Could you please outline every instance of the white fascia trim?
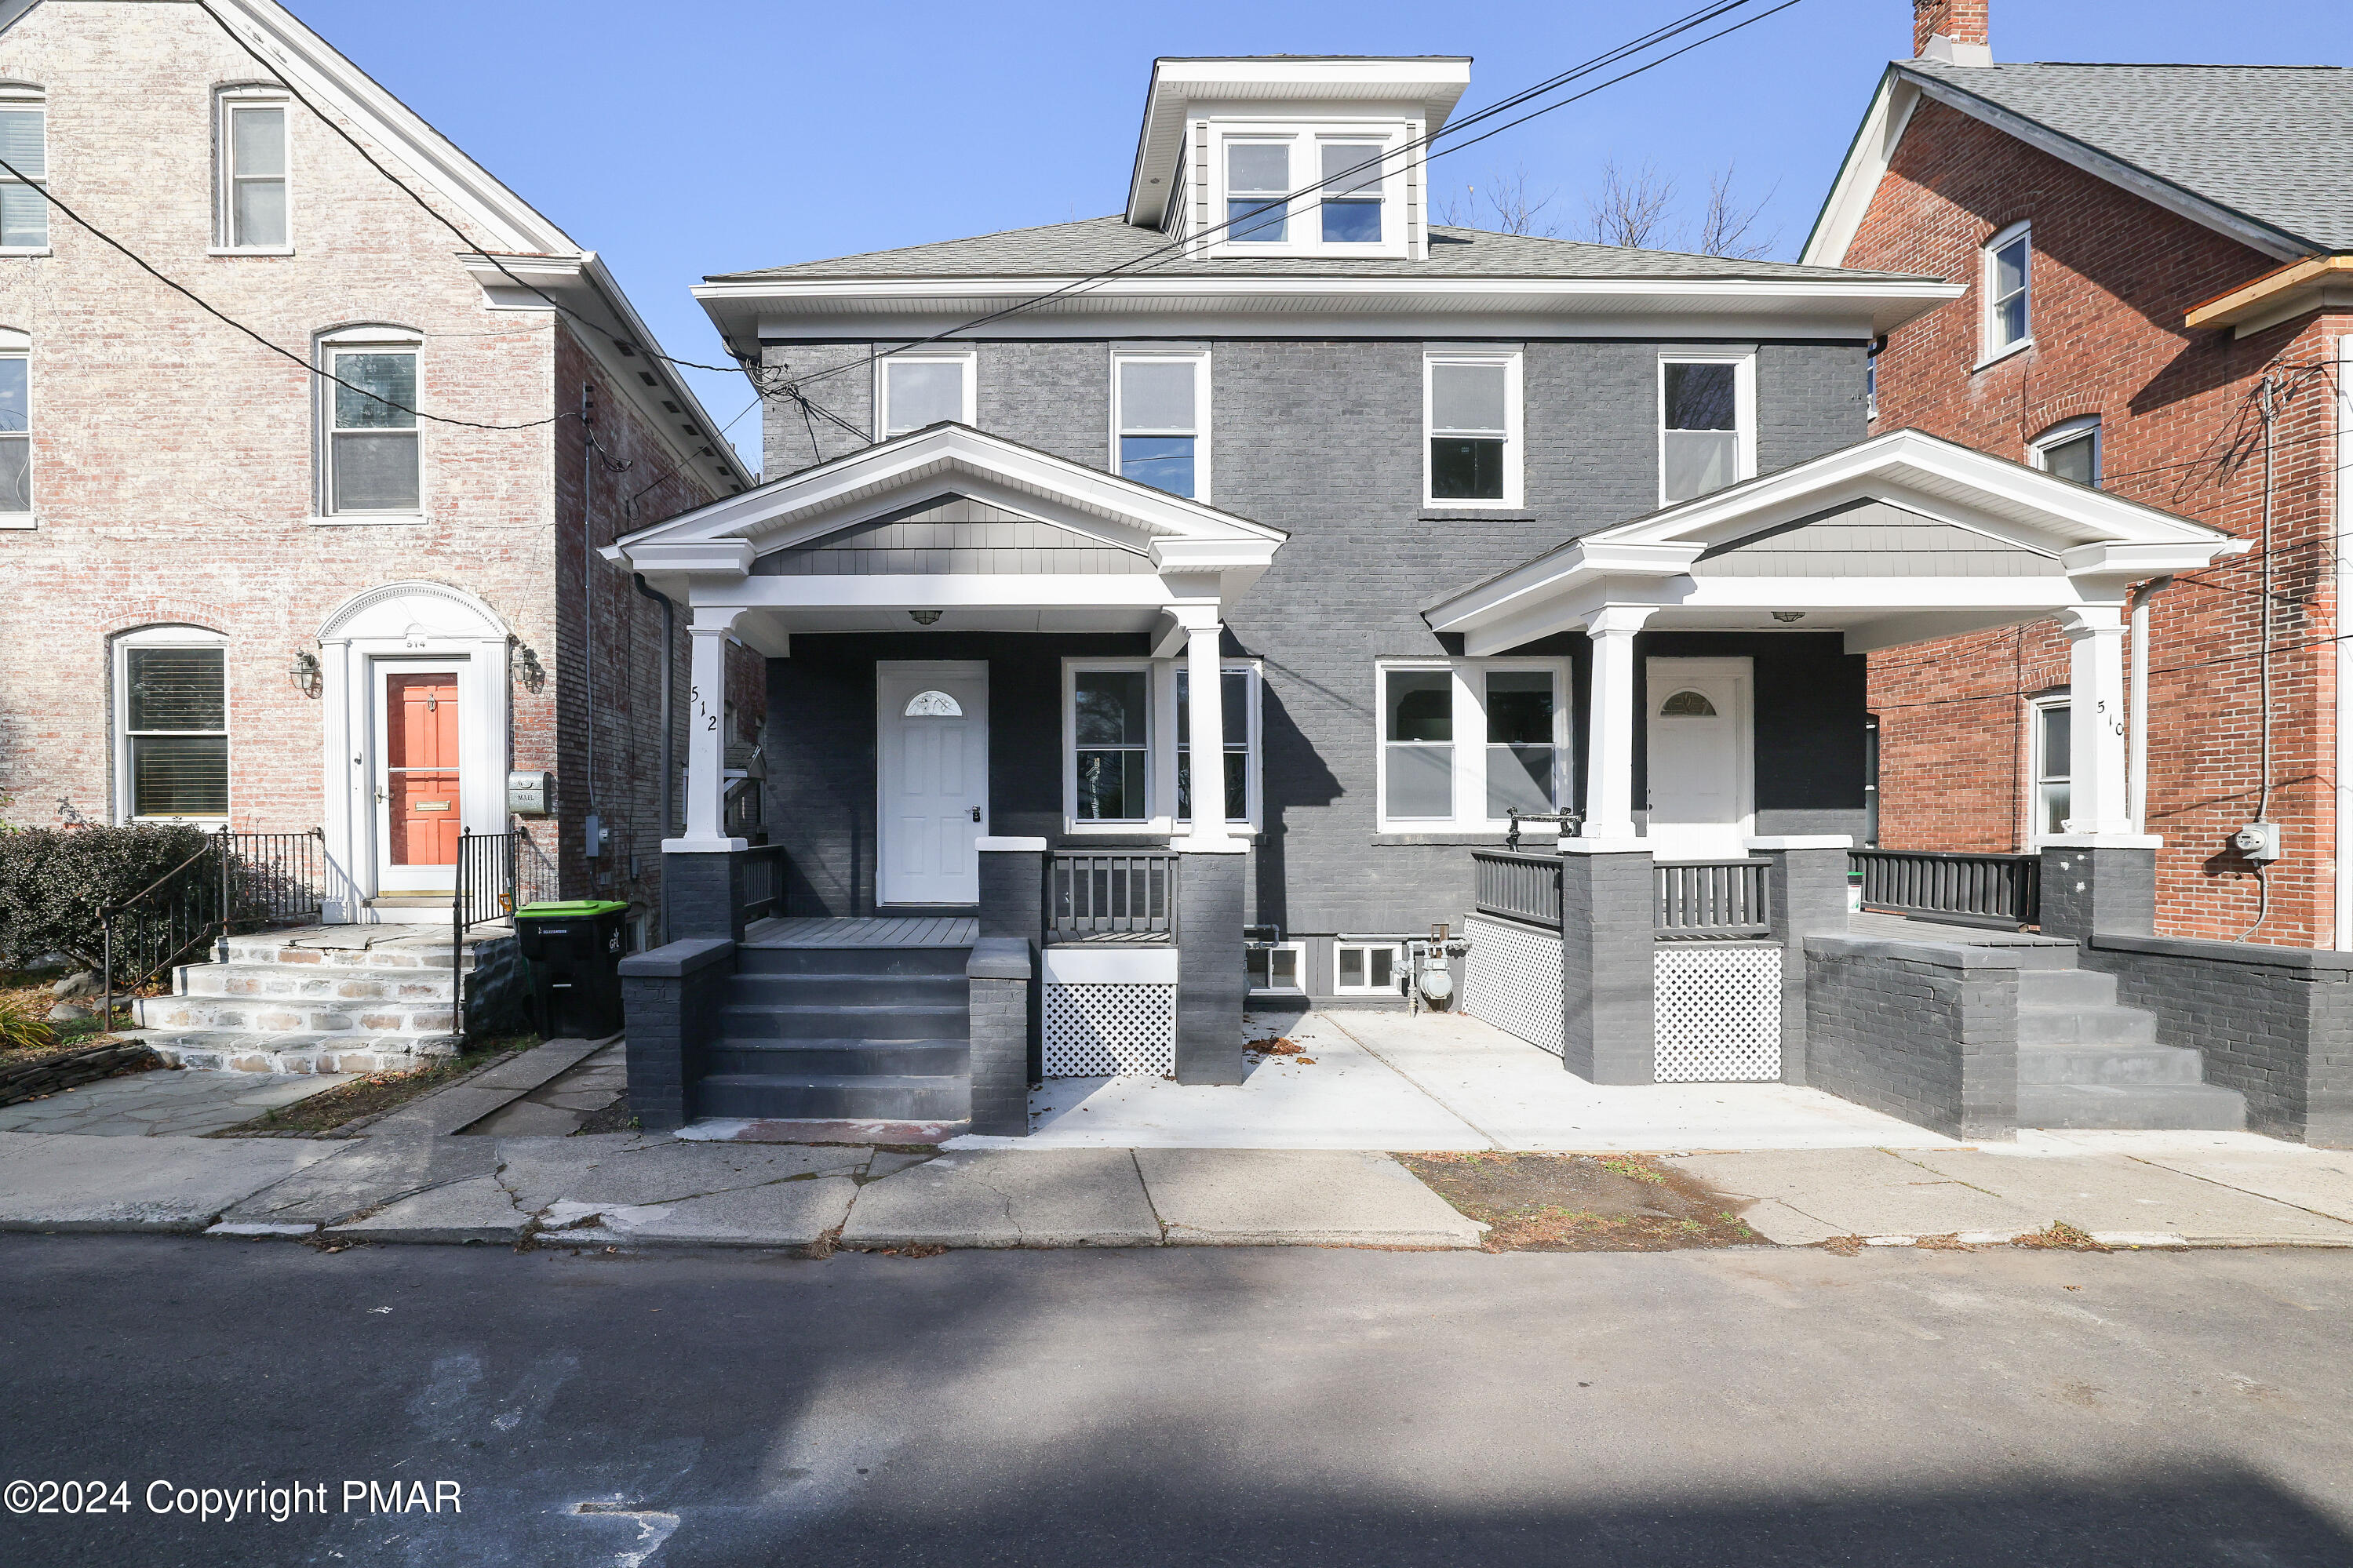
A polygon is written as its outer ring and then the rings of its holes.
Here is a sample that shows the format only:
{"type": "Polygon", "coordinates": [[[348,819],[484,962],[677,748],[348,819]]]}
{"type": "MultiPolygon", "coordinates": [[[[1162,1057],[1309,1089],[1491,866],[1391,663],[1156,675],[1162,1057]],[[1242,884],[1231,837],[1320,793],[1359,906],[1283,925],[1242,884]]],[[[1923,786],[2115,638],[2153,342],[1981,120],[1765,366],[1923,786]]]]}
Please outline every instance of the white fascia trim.
{"type": "Polygon", "coordinates": [[[248,44],[308,97],[339,113],[364,135],[484,226],[501,246],[523,252],[577,252],[581,249],[566,234],[273,0],[214,0],[210,7],[237,36],[248,44]]]}
{"type": "Polygon", "coordinates": [[[693,585],[690,600],[697,608],[718,605],[758,609],[841,609],[937,607],[1165,609],[1179,599],[1167,584],[1152,574],[954,574],[838,576],[759,575],[693,585]]]}
{"type": "Polygon", "coordinates": [[[2299,259],[2316,248],[2091,147],[1941,80],[1910,71],[1900,61],[1891,65],[1799,258],[1806,265],[1840,266],[1885,174],[1919,97],[1927,96],[2164,209],[2223,234],[2282,261],[2299,259]]]}
{"type": "MultiPolygon", "coordinates": [[[[702,542],[653,542],[632,549],[625,556],[628,565],[638,572],[684,574],[724,580],[739,579],[747,575],[754,555],[752,544],[743,541],[709,541],[702,542]]],[[[606,547],[608,560],[619,556],[618,547],[606,547]]]]}
{"type": "Polygon", "coordinates": [[[1287,533],[1127,479],[1017,445],[968,427],[950,425],[929,427],[704,507],[617,542],[623,553],[632,555],[644,542],[736,537],[753,540],[767,551],[784,547],[851,523],[834,509],[863,493],[929,483],[939,489],[976,482],[1065,500],[1072,508],[1122,521],[1147,535],[1206,542],[1245,551],[1256,544],[1280,545],[1287,533]]]}

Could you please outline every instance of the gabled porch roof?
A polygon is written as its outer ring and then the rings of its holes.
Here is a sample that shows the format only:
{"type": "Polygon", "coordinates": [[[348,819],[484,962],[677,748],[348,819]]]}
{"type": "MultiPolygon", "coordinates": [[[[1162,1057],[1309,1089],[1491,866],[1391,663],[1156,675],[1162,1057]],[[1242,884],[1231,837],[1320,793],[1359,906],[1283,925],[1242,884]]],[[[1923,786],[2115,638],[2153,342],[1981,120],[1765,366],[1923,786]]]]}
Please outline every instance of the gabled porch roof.
{"type": "Polygon", "coordinates": [[[2093,606],[2119,605],[2131,584],[2162,574],[2199,569],[2249,547],[2216,529],[1912,429],[1893,432],[1575,540],[1426,606],[1423,617],[1434,630],[1462,635],[1466,654],[1493,655],[1564,630],[1587,626],[1610,607],[1638,610],[1650,629],[1842,631],[1850,652],[1862,652],[2093,606]]]}
{"type": "Polygon", "coordinates": [[[699,610],[734,609],[747,641],[773,648],[793,631],[910,630],[908,612],[938,610],[943,629],[1146,631],[1179,605],[1211,609],[1244,591],[1265,572],[1286,533],[1226,511],[962,425],[943,422],[834,459],[623,537],[603,553],[699,610]],[[908,539],[883,531],[910,517],[966,531],[954,548],[908,549],[908,539]],[[1009,537],[971,531],[1008,524],[1034,525],[1018,548],[992,548],[1009,537]]]}

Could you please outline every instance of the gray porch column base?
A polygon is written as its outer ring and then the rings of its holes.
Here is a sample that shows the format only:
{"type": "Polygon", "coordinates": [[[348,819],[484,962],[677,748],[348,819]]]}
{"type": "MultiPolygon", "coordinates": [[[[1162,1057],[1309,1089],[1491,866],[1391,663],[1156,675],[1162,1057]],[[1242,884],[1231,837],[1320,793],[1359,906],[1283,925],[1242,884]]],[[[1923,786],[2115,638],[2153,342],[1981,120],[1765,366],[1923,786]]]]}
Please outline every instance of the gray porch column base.
{"type": "Polygon", "coordinates": [[[702,1047],[716,1032],[718,1012],[737,966],[734,942],[717,937],[679,941],[623,959],[619,966],[628,1043],[628,1090],[630,1108],[647,1131],[672,1131],[693,1118],[692,1086],[700,1073],[702,1047]]]}
{"type": "Polygon", "coordinates": [[[2019,957],[2011,949],[1820,934],[1807,938],[1810,1080],[1816,1088],[1951,1137],[1970,1140],[2014,1139],[2017,1122],[2019,957]]]}
{"type": "Polygon", "coordinates": [[[2062,841],[2042,849],[2041,873],[2041,929],[2044,934],[2083,942],[2094,934],[2154,935],[2156,840],[2148,840],[2147,847],[2110,845],[2093,840],[2062,841]]]}
{"type": "Polygon", "coordinates": [[[744,855],[742,851],[681,852],[665,852],[663,862],[663,892],[668,930],[674,942],[690,939],[722,938],[734,942],[744,936],[744,855]]]}
{"type": "Polygon", "coordinates": [[[1565,1068],[1596,1084],[1646,1084],[1655,1082],[1654,891],[1651,852],[1641,840],[1562,839],[1563,1060],[1565,1068]]]}
{"type": "Polygon", "coordinates": [[[1806,937],[1818,934],[1844,934],[1848,930],[1849,841],[1841,839],[1831,844],[1778,846],[1770,841],[1758,842],[1751,852],[1770,862],[1767,899],[1771,939],[1781,947],[1781,1082],[1801,1085],[1807,1082],[1806,937]]]}
{"type": "Polygon", "coordinates": [[[1032,944],[1042,944],[1044,934],[1044,883],[1049,846],[1043,837],[984,837],[978,840],[978,934],[983,938],[1016,938],[1032,944]]]}
{"type": "Polygon", "coordinates": [[[974,1133],[1025,1137],[1029,1130],[1027,1105],[1030,1029],[1035,1014],[1036,968],[1031,944],[1018,938],[984,936],[974,944],[968,963],[971,1081],[971,1130],[974,1133]]]}
{"type": "Polygon", "coordinates": [[[1242,1014],[1247,984],[1243,939],[1243,896],[1248,854],[1202,851],[1183,854],[1178,880],[1178,973],[1176,1063],[1177,1081],[1187,1084],[1238,1084],[1243,1081],[1242,1014]]]}

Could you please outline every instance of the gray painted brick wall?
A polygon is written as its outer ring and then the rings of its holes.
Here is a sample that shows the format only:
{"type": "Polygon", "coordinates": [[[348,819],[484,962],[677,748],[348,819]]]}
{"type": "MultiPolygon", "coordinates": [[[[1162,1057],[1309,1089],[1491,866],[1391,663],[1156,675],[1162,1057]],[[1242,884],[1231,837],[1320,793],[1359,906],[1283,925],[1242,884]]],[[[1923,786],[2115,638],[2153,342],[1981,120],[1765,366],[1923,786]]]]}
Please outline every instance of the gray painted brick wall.
{"type": "Polygon", "coordinates": [[[1564,855],[1562,858],[1563,1061],[1567,1069],[1596,1084],[1649,1084],[1656,1081],[1656,1062],[1653,860],[1648,852],[1564,855]]]}
{"type": "Polygon", "coordinates": [[[1949,1136],[1972,1139],[2011,1139],[2016,1129],[2018,964],[2015,955],[1998,949],[1887,942],[1825,934],[1806,938],[1808,1080],[1812,1086],[1949,1136]]]}
{"type": "Polygon", "coordinates": [[[671,1131],[693,1117],[691,1086],[700,1073],[699,1052],[718,1028],[718,1014],[737,965],[735,942],[723,937],[681,940],[623,960],[619,967],[628,1038],[628,1098],[632,1110],[647,1131],[671,1131]]]}
{"type": "Polygon", "coordinates": [[[968,963],[972,1132],[1003,1136],[1027,1135],[1030,1037],[1038,1003],[1033,949],[1029,942],[1018,938],[985,937],[974,945],[968,963]]]}

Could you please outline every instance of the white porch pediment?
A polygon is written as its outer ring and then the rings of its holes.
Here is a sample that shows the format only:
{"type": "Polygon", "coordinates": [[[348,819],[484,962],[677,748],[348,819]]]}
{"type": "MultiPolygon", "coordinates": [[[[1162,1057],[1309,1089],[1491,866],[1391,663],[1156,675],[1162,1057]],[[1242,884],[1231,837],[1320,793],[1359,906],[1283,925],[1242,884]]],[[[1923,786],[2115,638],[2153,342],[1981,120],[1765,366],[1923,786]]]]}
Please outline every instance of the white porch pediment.
{"type": "Polygon", "coordinates": [[[2159,574],[2200,568],[2248,547],[2221,531],[1915,431],[1895,431],[1569,542],[1425,608],[1432,629],[1462,635],[1468,654],[1492,655],[1586,624],[1609,605],[1639,608],[1653,629],[1841,631],[1854,653],[2120,601],[2131,584],[2159,574]]]}

